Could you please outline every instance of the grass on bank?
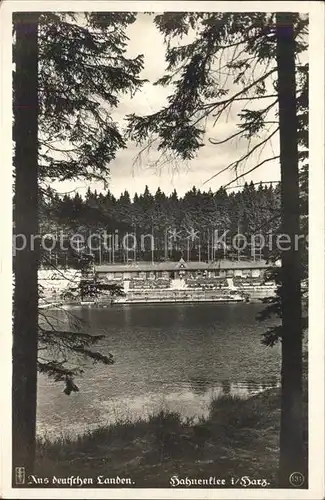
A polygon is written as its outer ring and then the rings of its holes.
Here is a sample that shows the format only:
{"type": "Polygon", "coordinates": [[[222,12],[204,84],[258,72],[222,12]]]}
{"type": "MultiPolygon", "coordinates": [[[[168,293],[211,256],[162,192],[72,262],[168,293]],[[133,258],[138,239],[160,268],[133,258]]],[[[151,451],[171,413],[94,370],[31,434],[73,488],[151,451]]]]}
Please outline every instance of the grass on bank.
{"type": "MultiPolygon", "coordinates": [[[[41,476],[53,476],[66,477],[71,475],[97,478],[97,475],[129,477],[140,487],[168,487],[170,478],[175,475],[197,478],[241,476],[246,475],[257,478],[265,478],[275,487],[279,453],[280,389],[270,389],[245,401],[237,397],[223,396],[211,402],[209,417],[195,423],[191,420],[183,421],[178,413],[162,411],[146,420],[117,422],[113,425],[96,429],[76,438],[60,438],[54,442],[44,439],[38,441],[36,473],[41,476]]],[[[307,416],[307,395],[305,394],[304,409],[307,416]]],[[[307,430],[307,417],[305,427],[307,430]]]]}

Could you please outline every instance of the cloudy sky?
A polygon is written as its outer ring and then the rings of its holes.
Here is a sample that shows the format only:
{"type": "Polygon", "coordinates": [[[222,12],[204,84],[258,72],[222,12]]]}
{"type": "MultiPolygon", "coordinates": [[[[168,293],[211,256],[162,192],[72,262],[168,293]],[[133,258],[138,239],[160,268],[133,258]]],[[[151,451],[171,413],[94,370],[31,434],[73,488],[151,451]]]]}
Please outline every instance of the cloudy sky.
{"type": "MultiPolygon", "coordinates": [[[[159,170],[150,164],[157,158],[155,151],[141,156],[141,161],[134,162],[141,148],[130,142],[128,149],[117,152],[117,157],[110,165],[110,176],[109,187],[112,193],[118,197],[126,188],[133,196],[135,192],[142,193],[146,184],[153,193],[159,187],[168,194],[175,188],[179,194],[183,194],[194,186],[198,188],[207,190],[211,187],[213,191],[232,180],[235,176],[234,171],[227,171],[210,182],[205,183],[208,179],[245,153],[248,145],[246,140],[235,141],[216,146],[209,143],[209,138],[221,140],[235,132],[238,121],[237,113],[242,107],[242,101],[232,112],[215,126],[212,121],[208,122],[205,144],[195,159],[187,163],[167,164],[159,170]]],[[[129,113],[135,113],[141,115],[149,114],[161,108],[166,102],[166,97],[171,93],[170,89],[152,85],[156,80],[164,74],[165,64],[165,48],[163,38],[155,26],[151,17],[144,14],[139,14],[136,22],[128,28],[129,44],[128,55],[134,57],[139,54],[144,54],[144,69],[141,76],[149,80],[137,94],[132,99],[126,96],[121,99],[120,105],[114,114],[115,118],[122,122],[125,115],[129,113]]],[[[273,181],[279,179],[279,167],[276,161],[262,166],[253,173],[238,181],[238,185],[251,180],[258,182],[262,180],[273,181]]],[[[256,154],[245,166],[246,171],[264,159],[277,154],[278,148],[277,135],[270,144],[268,144],[260,158],[256,154]]],[[[84,192],[88,185],[77,182],[78,191],[84,192]]],[[[93,183],[90,188],[102,191],[102,185],[98,183],[93,183]]],[[[61,184],[58,191],[66,190],[61,184]]]]}

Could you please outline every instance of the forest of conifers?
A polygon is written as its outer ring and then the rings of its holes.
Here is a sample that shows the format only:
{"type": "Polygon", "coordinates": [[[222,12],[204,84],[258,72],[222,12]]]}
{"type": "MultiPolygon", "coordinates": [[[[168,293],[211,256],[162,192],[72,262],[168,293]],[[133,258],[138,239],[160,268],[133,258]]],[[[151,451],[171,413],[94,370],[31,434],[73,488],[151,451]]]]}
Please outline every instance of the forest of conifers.
{"type": "MultiPolygon", "coordinates": [[[[79,234],[86,240],[92,234],[90,246],[86,250],[93,254],[97,263],[112,262],[112,256],[103,244],[100,250],[99,236],[102,231],[116,235],[116,241],[122,242],[123,236],[127,234],[136,235],[137,243],[136,253],[123,250],[121,245],[115,243],[114,262],[124,262],[128,259],[145,260],[179,259],[182,255],[186,260],[212,260],[218,258],[238,258],[239,252],[241,258],[268,257],[269,245],[257,251],[258,241],[255,250],[249,245],[245,248],[238,235],[243,235],[249,243],[254,235],[262,235],[265,239],[270,238],[270,232],[274,237],[278,233],[280,218],[280,184],[246,184],[239,190],[230,192],[222,188],[217,191],[202,191],[194,187],[182,196],[178,196],[176,189],[169,195],[165,195],[159,188],[153,195],[146,185],[143,194],[135,194],[133,199],[126,189],[117,199],[110,191],[97,193],[89,188],[84,198],[78,193],[59,195],[49,190],[43,194],[41,208],[41,234],[50,236],[62,231],[67,238],[73,234],[79,234]],[[149,239],[143,247],[138,242],[146,234],[152,234],[154,238],[154,250],[149,239]],[[227,241],[227,249],[223,243],[227,241]]],[[[58,246],[45,255],[43,265],[49,264],[49,256],[53,264],[65,266],[72,263],[69,252],[60,250],[58,246]]],[[[45,247],[51,248],[50,240],[45,247]]]]}

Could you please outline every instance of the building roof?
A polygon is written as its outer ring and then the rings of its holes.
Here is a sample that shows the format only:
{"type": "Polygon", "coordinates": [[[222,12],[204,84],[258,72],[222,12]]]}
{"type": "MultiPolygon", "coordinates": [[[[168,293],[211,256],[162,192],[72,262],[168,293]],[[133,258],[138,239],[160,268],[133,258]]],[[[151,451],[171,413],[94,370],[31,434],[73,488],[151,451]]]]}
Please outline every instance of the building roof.
{"type": "Polygon", "coordinates": [[[176,271],[180,269],[189,270],[216,270],[223,269],[221,270],[232,269],[264,269],[271,266],[265,260],[247,261],[243,261],[219,260],[211,263],[203,262],[185,262],[183,258],[178,262],[173,262],[169,261],[163,262],[135,262],[137,263],[132,262],[127,264],[107,264],[95,266],[95,272],[139,272],[162,271],[176,271]]]}

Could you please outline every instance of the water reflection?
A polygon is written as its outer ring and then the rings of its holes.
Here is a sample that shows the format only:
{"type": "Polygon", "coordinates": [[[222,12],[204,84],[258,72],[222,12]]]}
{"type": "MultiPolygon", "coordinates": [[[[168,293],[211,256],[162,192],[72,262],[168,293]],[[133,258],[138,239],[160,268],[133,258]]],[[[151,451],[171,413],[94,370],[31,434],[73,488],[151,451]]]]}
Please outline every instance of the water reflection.
{"type": "MultiPolygon", "coordinates": [[[[196,417],[207,414],[211,399],[223,395],[236,395],[245,398],[278,384],[280,369],[280,349],[276,346],[271,349],[260,343],[261,334],[268,325],[261,325],[254,320],[261,306],[253,304],[198,304],[158,305],[119,306],[105,309],[86,307],[72,310],[85,322],[92,333],[105,335],[96,349],[102,352],[113,352],[116,362],[112,367],[88,363],[84,376],[79,382],[80,392],[69,396],[62,394],[63,387],[43,376],[39,376],[38,401],[38,432],[50,434],[81,432],[85,429],[127,418],[132,419],[144,417],[163,408],[180,412],[183,417],[196,417]]],[[[73,320],[61,312],[51,312],[62,326],[73,328],[73,320]]]]}
{"type": "Polygon", "coordinates": [[[227,395],[247,398],[266,389],[270,389],[278,385],[278,382],[255,384],[249,387],[244,383],[232,383],[225,379],[219,384],[210,386],[200,392],[193,390],[193,386],[183,387],[178,391],[171,389],[166,392],[152,392],[135,396],[119,396],[111,398],[104,395],[100,397],[93,397],[90,393],[91,399],[84,393],[73,394],[69,400],[63,400],[58,397],[49,402],[49,408],[45,407],[44,403],[39,407],[38,434],[45,434],[50,438],[54,438],[57,434],[71,436],[75,436],[102,425],[108,425],[119,420],[134,420],[140,418],[146,419],[152,414],[162,410],[170,410],[179,413],[184,419],[190,418],[196,421],[200,418],[208,416],[211,399],[227,395]],[[46,410],[53,409],[53,402],[56,406],[56,412],[48,419],[41,418],[46,410]],[[87,410],[82,415],[81,411],[82,408],[87,410]]]}
{"type": "Polygon", "coordinates": [[[228,396],[230,395],[231,391],[231,384],[229,380],[223,380],[222,383],[222,387],[223,395],[228,396]]]}
{"type": "Polygon", "coordinates": [[[273,388],[278,385],[278,379],[275,377],[271,377],[265,381],[259,382],[249,379],[243,382],[232,382],[228,379],[225,379],[219,382],[202,376],[192,377],[188,379],[188,385],[194,394],[200,396],[207,393],[220,394],[227,396],[232,395],[242,397],[248,397],[264,390],[273,388]]]}
{"type": "Polygon", "coordinates": [[[202,376],[197,376],[199,377],[192,376],[194,377],[189,378],[189,385],[194,393],[199,395],[204,393],[208,391],[212,386],[213,388],[213,381],[206,378],[202,376]]]}

